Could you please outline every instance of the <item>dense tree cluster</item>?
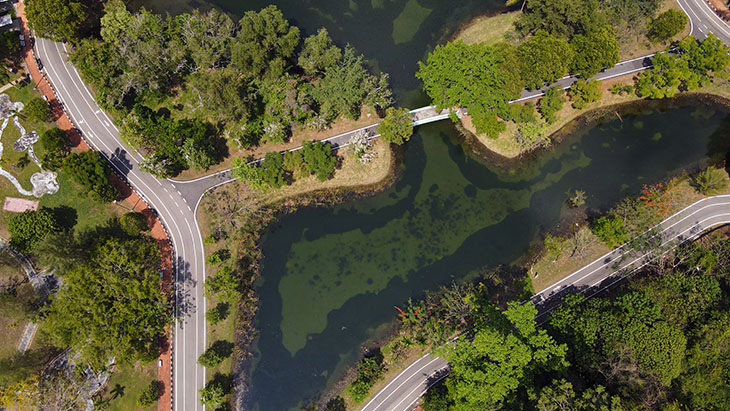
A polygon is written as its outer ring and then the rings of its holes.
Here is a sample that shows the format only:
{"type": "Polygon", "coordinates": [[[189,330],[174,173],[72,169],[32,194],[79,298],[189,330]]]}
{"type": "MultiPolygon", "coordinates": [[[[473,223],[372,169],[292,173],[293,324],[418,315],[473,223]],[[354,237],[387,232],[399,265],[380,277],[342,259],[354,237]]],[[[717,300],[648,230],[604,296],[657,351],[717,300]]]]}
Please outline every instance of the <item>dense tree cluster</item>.
{"type": "MultiPolygon", "coordinates": [[[[451,374],[441,383],[429,390],[422,406],[427,411],[489,409],[591,410],[650,409],[726,409],[730,404],[730,386],[728,382],[730,319],[728,287],[730,283],[730,240],[718,234],[703,241],[686,245],[663,257],[622,287],[589,299],[579,294],[568,295],[561,306],[551,313],[545,325],[538,329],[535,321],[536,309],[530,304],[511,303],[501,312],[485,302],[479,287],[452,286],[449,292],[459,297],[472,319],[458,329],[468,330],[473,339],[462,337],[440,349],[451,365],[451,374]]],[[[455,310],[460,299],[445,299],[441,309],[455,310]]]]}
{"type": "Polygon", "coordinates": [[[636,92],[640,97],[659,98],[671,97],[680,91],[693,90],[707,83],[710,79],[710,74],[724,71],[730,63],[729,47],[710,32],[705,39],[700,42],[693,36],[688,36],[681,40],[673,53],[659,53],[652,60],[653,68],[640,74],[636,86],[636,92]]]}
{"type": "Polygon", "coordinates": [[[323,129],[340,116],[358,119],[362,106],[385,108],[393,102],[386,74],[376,76],[370,73],[363,58],[349,45],[342,49],[333,44],[325,28],[305,39],[300,51],[300,30],[289,23],[278,8],[270,5],[258,12],[247,11],[237,23],[226,14],[215,9],[172,17],[162,17],[142,8],[136,13],[130,12],[121,0],[113,0],[106,3],[100,31],[101,39],[86,39],[79,41],[72,54],[72,59],[86,81],[93,85],[99,102],[106,108],[116,111],[123,136],[146,153],[145,169],[161,177],[173,175],[185,168],[205,169],[220,160],[222,153],[214,149],[216,137],[225,137],[244,148],[264,142],[280,143],[286,140],[295,128],[323,129]]]}
{"type": "Polygon", "coordinates": [[[119,194],[118,190],[110,184],[109,177],[111,174],[111,170],[106,160],[103,158],[101,153],[92,150],[84,152],[71,154],[65,158],[63,166],[73,177],[77,182],[83,186],[86,192],[92,199],[102,202],[110,202],[118,198],[119,194]]]}
{"type": "Polygon", "coordinates": [[[8,230],[10,233],[10,244],[18,250],[22,252],[29,252],[46,236],[60,229],[57,219],[51,209],[43,207],[35,211],[28,211],[13,215],[8,222],[8,230]]]}
{"type": "Polygon", "coordinates": [[[167,299],[160,288],[160,255],[156,244],[149,238],[121,238],[107,237],[97,242],[90,251],[87,259],[62,273],[62,284],[44,313],[43,326],[48,333],[51,343],[59,347],[72,347],[86,363],[99,370],[113,358],[118,362],[129,362],[139,359],[150,361],[158,356],[157,340],[169,323],[171,315],[167,299]]]}
{"type": "MultiPolygon", "coordinates": [[[[511,120],[520,123],[535,123],[530,115],[523,116],[509,108],[509,101],[517,98],[525,87],[535,89],[551,84],[570,72],[588,79],[604,68],[613,66],[619,60],[619,48],[612,26],[604,24],[585,30],[555,30],[539,29],[516,46],[504,43],[489,46],[478,43],[471,45],[458,41],[438,46],[428,56],[425,63],[420,63],[417,75],[424,83],[424,89],[437,107],[448,108],[458,106],[467,108],[477,132],[494,138],[507,128],[503,122],[511,120]]],[[[555,121],[555,110],[540,110],[547,122],[555,121]]],[[[551,94],[549,102],[542,103],[542,107],[555,107],[559,97],[551,94]]],[[[537,130],[536,125],[524,127],[537,130]]]]}
{"type": "Polygon", "coordinates": [[[55,127],[41,133],[39,137],[39,142],[45,150],[42,160],[43,167],[52,170],[56,170],[62,167],[63,160],[68,154],[70,148],[66,132],[57,127],[55,127]]]}
{"type": "Polygon", "coordinates": [[[258,191],[264,192],[272,188],[277,189],[287,184],[297,178],[303,178],[313,174],[320,181],[325,181],[332,177],[337,163],[337,156],[333,153],[331,144],[315,141],[305,141],[301,149],[283,154],[276,152],[270,152],[257,164],[247,163],[244,159],[238,158],[233,160],[234,176],[246,182],[252,187],[258,191]]]}
{"type": "Polygon", "coordinates": [[[76,1],[54,0],[33,0],[26,3],[25,11],[30,27],[39,35],[50,38],[57,41],[68,41],[77,38],[80,28],[87,16],[84,5],[80,2],[76,1]]]}

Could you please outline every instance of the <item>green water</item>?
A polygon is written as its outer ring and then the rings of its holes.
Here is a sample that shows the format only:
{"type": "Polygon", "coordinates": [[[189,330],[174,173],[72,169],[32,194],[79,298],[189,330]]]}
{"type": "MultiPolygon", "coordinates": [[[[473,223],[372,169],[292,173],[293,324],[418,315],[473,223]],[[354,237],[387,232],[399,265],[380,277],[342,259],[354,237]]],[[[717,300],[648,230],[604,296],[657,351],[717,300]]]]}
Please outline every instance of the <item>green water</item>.
{"type": "MultiPolygon", "coordinates": [[[[406,148],[400,177],[389,191],[337,207],[303,209],[273,224],[262,245],[264,254],[258,323],[259,334],[251,370],[250,391],[242,401],[250,408],[269,411],[296,408],[302,401],[315,398],[359,358],[362,344],[382,334],[395,318],[394,305],[402,306],[409,297],[420,298],[424,291],[519,259],[541,232],[552,229],[568,212],[564,205],[569,191],[579,189],[587,193],[587,206],[594,210],[609,207],[621,198],[638,192],[644,183],[651,183],[705,162],[709,154],[726,156],[730,119],[725,112],[692,100],[674,108],[665,102],[639,112],[622,112],[623,122],[616,118],[571,136],[550,151],[531,157],[511,170],[479,159],[460,148],[458,135],[448,122],[419,127],[406,148]]],[[[247,10],[258,10],[273,1],[306,36],[325,26],[337,44],[350,43],[363,53],[373,67],[389,73],[399,105],[415,108],[429,104],[414,76],[418,62],[440,41],[448,38],[459,25],[474,16],[499,9],[504,1],[466,0],[451,2],[440,0],[213,0],[216,5],[239,16],[247,10]]],[[[492,292],[510,294],[510,281],[493,280],[492,292]]]]}
{"type": "Polygon", "coordinates": [[[332,208],[304,209],[281,219],[265,238],[261,294],[260,333],[253,373],[251,398],[257,409],[272,410],[295,407],[299,400],[313,397],[340,376],[341,370],[358,358],[361,344],[377,335],[378,328],[396,317],[395,305],[401,305],[410,297],[419,297],[425,291],[499,264],[509,264],[521,256],[540,232],[550,229],[560,222],[569,190],[585,190],[589,209],[605,209],[624,196],[637,193],[644,183],[651,183],[705,163],[709,153],[724,157],[728,150],[727,137],[730,132],[730,117],[723,111],[691,101],[675,108],[664,102],[636,113],[622,113],[623,121],[609,121],[567,138],[555,149],[526,160],[535,166],[514,173],[496,174],[454,142],[454,131],[448,122],[420,128],[406,149],[403,174],[392,189],[371,198],[332,208]]]}

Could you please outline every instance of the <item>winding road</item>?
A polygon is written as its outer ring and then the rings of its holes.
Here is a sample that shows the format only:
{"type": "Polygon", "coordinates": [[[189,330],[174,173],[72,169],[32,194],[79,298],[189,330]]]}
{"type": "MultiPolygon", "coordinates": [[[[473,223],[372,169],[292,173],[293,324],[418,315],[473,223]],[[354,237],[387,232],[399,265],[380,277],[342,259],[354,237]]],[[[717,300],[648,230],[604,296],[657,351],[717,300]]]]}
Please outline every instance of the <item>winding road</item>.
{"type": "MultiPolygon", "coordinates": [[[[34,51],[66,112],[91,146],[105,155],[114,168],[156,212],[167,232],[173,248],[176,322],[174,327],[172,376],[173,410],[194,410],[205,409],[200,403],[199,389],[205,384],[205,369],[196,362],[206,347],[206,302],[202,292],[205,270],[204,251],[196,214],[202,196],[213,187],[232,181],[231,171],[227,170],[189,181],[158,179],[140,170],[139,165],[144,158],[134,150],[126,148],[112,119],[99,107],[74,66],[68,61],[65,45],[38,37],[34,51]]],[[[432,380],[431,376],[446,369],[446,363],[441,359],[429,355],[416,362],[394,380],[367,405],[363,410],[405,410],[410,408],[432,380]]],[[[688,236],[697,234],[699,229],[719,224],[730,217],[730,198],[716,197],[703,204],[711,207],[685,210],[686,218],[667,229],[678,230],[688,236]]],[[[724,41],[730,43],[730,29],[700,0],[676,0],[690,17],[692,24],[692,33],[701,39],[710,31],[724,41]]],[[[532,298],[538,302],[547,301],[571,288],[600,284],[615,271],[609,268],[613,263],[602,263],[598,261],[562,281],[549,290],[537,294],[532,298]]],[[[606,79],[643,70],[650,66],[651,55],[623,62],[600,73],[596,78],[606,79]]],[[[438,112],[433,106],[412,110],[415,126],[448,118],[447,112],[438,112]]],[[[326,139],[335,147],[345,146],[356,130],[326,139]]],[[[544,90],[526,91],[515,102],[540,96],[544,90]]],[[[576,79],[572,77],[565,77],[556,83],[567,89],[576,79]]],[[[372,139],[377,137],[377,124],[364,127],[372,139]]],[[[614,262],[621,255],[630,256],[620,249],[607,256],[614,262]]]]}

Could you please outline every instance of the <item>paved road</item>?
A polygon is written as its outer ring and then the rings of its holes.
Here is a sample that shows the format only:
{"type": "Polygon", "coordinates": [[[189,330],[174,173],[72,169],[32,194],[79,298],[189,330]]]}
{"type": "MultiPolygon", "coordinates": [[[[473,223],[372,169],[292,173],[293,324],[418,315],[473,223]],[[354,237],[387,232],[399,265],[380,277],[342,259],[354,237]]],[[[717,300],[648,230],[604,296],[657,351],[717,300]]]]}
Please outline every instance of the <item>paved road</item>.
{"type": "Polygon", "coordinates": [[[198,391],[205,383],[205,369],[197,364],[197,358],[204,352],[206,344],[205,300],[202,294],[202,286],[205,276],[203,245],[195,214],[197,201],[192,203],[182,196],[176,185],[172,181],[158,179],[140,170],[138,166],[143,158],[132,149],[128,149],[121,141],[118,130],[105,112],[98,107],[73,65],[67,61],[63,44],[39,38],[36,42],[36,53],[43,63],[44,69],[69,117],[91,145],[106,156],[119,174],[123,175],[136,191],[157,213],[172,243],[176,293],[176,311],[177,317],[174,334],[173,371],[174,408],[178,410],[193,410],[204,409],[200,403],[198,391]]]}
{"type": "MultiPolygon", "coordinates": [[[[544,321],[548,313],[558,306],[564,296],[576,292],[582,292],[590,297],[619,281],[645,265],[654,253],[637,252],[627,246],[623,245],[534,295],[530,300],[535,303],[538,310],[537,321],[544,321]]],[[[445,360],[432,354],[428,354],[412,364],[394,379],[363,407],[361,411],[401,411],[410,410],[417,400],[432,385],[447,375],[449,366],[445,360]]],[[[730,194],[703,199],[691,205],[663,221],[651,235],[661,240],[663,252],[667,252],[680,243],[695,238],[708,229],[730,223],[730,194]]]]}
{"type": "MultiPolygon", "coordinates": [[[[66,59],[66,54],[62,44],[37,38],[36,54],[44,64],[44,71],[55,88],[57,95],[71,118],[90,144],[105,155],[119,173],[123,175],[145,201],[156,210],[169,235],[173,248],[175,266],[176,308],[178,319],[175,326],[173,376],[174,408],[179,410],[200,409],[198,390],[204,385],[205,371],[197,363],[197,358],[205,350],[205,300],[201,292],[205,271],[202,241],[195,216],[200,200],[205,192],[214,187],[232,181],[230,169],[191,181],[160,180],[140,171],[138,165],[143,157],[122,143],[117,129],[109,117],[99,108],[74,67],[66,59]]],[[[700,0],[677,0],[692,20],[692,33],[703,39],[707,32],[712,32],[725,41],[730,43],[730,29],[700,0]]],[[[621,63],[597,75],[597,79],[606,79],[643,70],[650,66],[650,55],[621,63]]],[[[437,112],[431,106],[412,111],[416,125],[447,118],[444,112],[437,112]]],[[[413,366],[412,371],[418,369],[421,375],[430,375],[444,366],[427,356],[423,368],[413,366]]],[[[336,147],[346,145],[355,130],[327,139],[336,147]]],[[[524,91],[519,101],[540,96],[544,90],[524,91]]],[[[567,88],[576,80],[572,76],[560,80],[557,84],[567,88]]],[[[365,128],[372,138],[377,137],[377,124],[365,128]]],[[[408,398],[393,404],[392,396],[384,395],[390,399],[388,403],[405,407],[408,398]]],[[[406,395],[421,395],[419,390],[408,389],[406,395]]],[[[390,388],[403,386],[393,383],[390,388]]]]}

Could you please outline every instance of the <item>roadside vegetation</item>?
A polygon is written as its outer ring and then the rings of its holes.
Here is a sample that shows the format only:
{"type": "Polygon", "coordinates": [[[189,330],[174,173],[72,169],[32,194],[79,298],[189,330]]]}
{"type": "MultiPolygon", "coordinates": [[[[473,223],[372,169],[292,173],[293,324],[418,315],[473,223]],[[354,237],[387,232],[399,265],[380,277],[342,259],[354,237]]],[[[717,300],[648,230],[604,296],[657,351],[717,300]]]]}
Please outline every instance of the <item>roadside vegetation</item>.
{"type": "MultiPolygon", "coordinates": [[[[211,343],[211,353],[206,353],[199,361],[209,362],[214,366],[206,368],[210,385],[205,389],[211,404],[228,401],[231,385],[231,374],[245,374],[247,362],[251,360],[249,348],[255,337],[254,319],[258,308],[258,298],[253,287],[259,276],[261,254],[259,241],[266,228],[276,220],[278,214],[292,212],[301,206],[334,203],[351,193],[357,193],[361,190],[368,191],[387,182],[392,173],[393,154],[389,145],[381,140],[370,141],[363,135],[355,135],[350,146],[333,152],[328,146],[320,143],[326,150],[317,150],[306,162],[316,162],[310,158],[332,158],[337,165],[330,178],[323,181],[306,164],[301,150],[292,152],[302,158],[292,159],[290,153],[277,156],[276,167],[283,161],[283,169],[270,174],[281,175],[285,183],[277,190],[266,184],[262,190],[248,181],[230,184],[215,189],[201,201],[201,227],[203,231],[208,275],[204,288],[208,303],[207,322],[208,339],[211,343]],[[233,343],[233,352],[228,351],[233,343]]],[[[268,165],[246,169],[255,172],[267,170],[268,165]]],[[[243,378],[237,381],[240,389],[247,389],[243,378]]],[[[324,160],[316,163],[328,163],[333,160],[324,160]]]]}
{"type": "Polygon", "coordinates": [[[98,22],[99,37],[79,36],[80,26],[90,23],[76,2],[57,5],[55,0],[40,0],[28,8],[30,25],[54,38],[70,41],[73,46],[71,58],[87,84],[91,86],[100,105],[112,114],[123,138],[144,155],[143,169],[161,178],[175,176],[188,169],[202,173],[239,151],[246,157],[260,145],[276,147],[286,144],[294,134],[306,134],[319,139],[318,133],[342,122],[354,122],[370,110],[383,110],[393,102],[386,74],[371,74],[362,55],[349,45],[342,48],[334,45],[325,28],[302,40],[298,28],[290,25],[278,8],[272,5],[257,12],[246,12],[237,23],[229,15],[214,9],[205,12],[197,10],[174,17],[157,15],[141,7],[138,12],[130,12],[121,0],[108,1],[98,22]],[[68,11],[63,16],[57,15],[58,9],[68,11]]]}
{"type": "Polygon", "coordinates": [[[536,309],[530,304],[509,303],[504,310],[485,302],[486,287],[476,286],[465,300],[466,311],[474,313],[475,323],[460,329],[469,333],[474,339],[460,338],[456,343],[443,346],[439,351],[452,365],[452,372],[445,380],[428,391],[422,403],[423,410],[512,408],[519,409],[666,409],[725,409],[728,405],[728,384],[720,370],[727,366],[727,349],[729,285],[727,251],[730,242],[724,234],[717,234],[684,246],[652,262],[642,273],[611,292],[588,300],[580,295],[569,296],[561,307],[549,315],[547,322],[539,327],[535,322],[536,309]]]}

